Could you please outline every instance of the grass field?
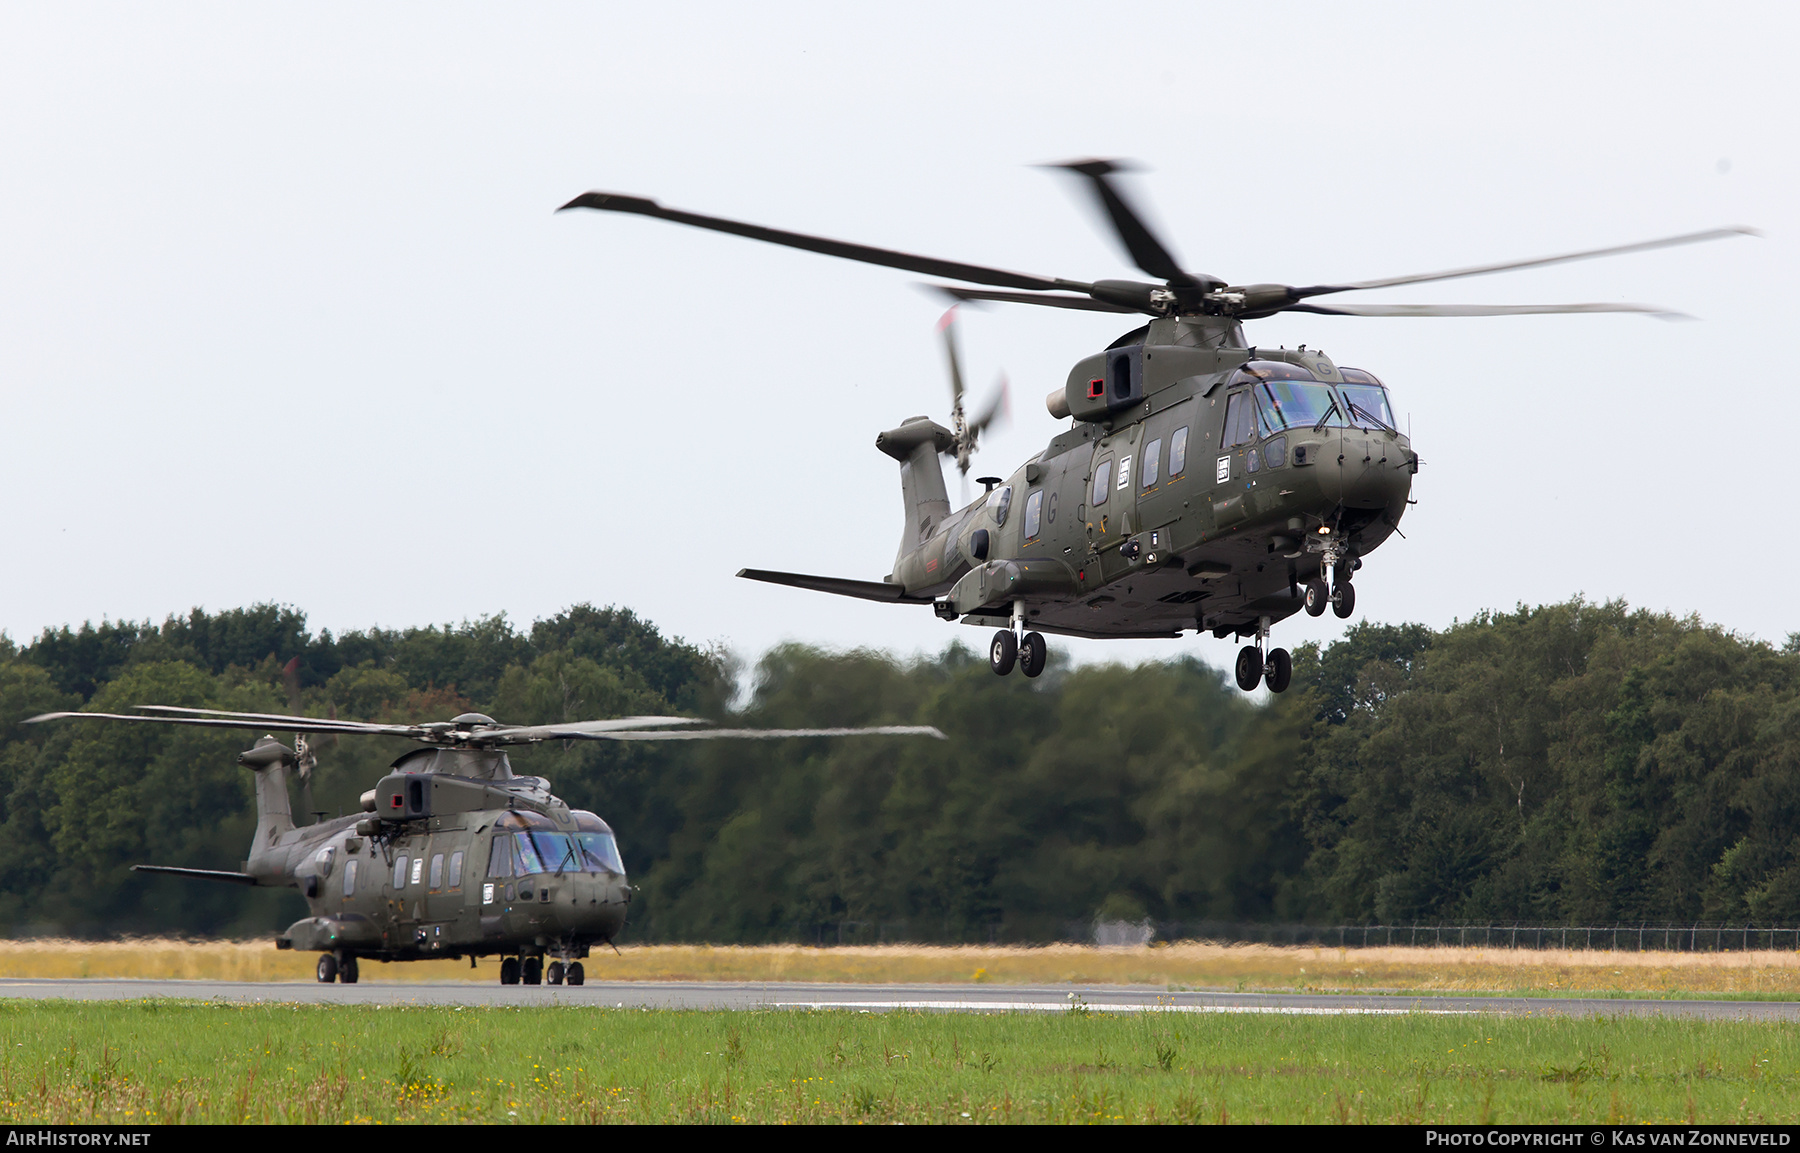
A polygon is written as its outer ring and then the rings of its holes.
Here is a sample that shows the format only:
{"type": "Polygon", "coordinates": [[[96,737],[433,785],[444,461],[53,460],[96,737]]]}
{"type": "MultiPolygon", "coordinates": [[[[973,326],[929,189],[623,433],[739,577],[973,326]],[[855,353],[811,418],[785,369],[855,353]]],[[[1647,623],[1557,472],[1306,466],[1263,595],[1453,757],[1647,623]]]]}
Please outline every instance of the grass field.
{"type": "MultiPolygon", "coordinates": [[[[1176,943],[1142,948],[846,946],[830,948],[795,947],[627,946],[618,954],[598,951],[586,961],[589,980],[663,980],[979,983],[1123,983],[1186,988],[1337,991],[1384,989],[1426,992],[1800,998],[1800,953],[1789,951],[1710,953],[1525,950],[1441,947],[1348,949],[1176,943]]],[[[217,979],[251,981],[311,980],[316,956],[275,950],[269,942],[91,941],[0,941],[0,977],[111,977],[217,979]]],[[[363,980],[497,980],[497,962],[488,959],[472,970],[464,960],[363,966],[363,980]]]]}
{"type": "Polygon", "coordinates": [[[748,1122],[1125,1122],[1763,1123],[1800,1121],[1800,1039],[1792,1025],[1555,1017],[1294,1017],[1155,1013],[957,1014],[810,1012],[735,1013],[553,1008],[430,1008],[0,1001],[0,1123],[748,1122]]]}

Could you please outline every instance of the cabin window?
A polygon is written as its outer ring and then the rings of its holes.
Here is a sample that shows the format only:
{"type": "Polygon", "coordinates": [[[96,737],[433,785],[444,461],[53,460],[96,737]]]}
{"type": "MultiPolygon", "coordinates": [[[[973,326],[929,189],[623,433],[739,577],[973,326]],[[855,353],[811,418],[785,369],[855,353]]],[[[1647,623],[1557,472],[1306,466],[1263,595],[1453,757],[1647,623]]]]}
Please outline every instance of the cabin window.
{"type": "Polygon", "coordinates": [[[1025,541],[1036,540],[1041,532],[1042,507],[1045,493],[1041,489],[1030,493],[1026,502],[1022,529],[1025,541]]]}
{"type": "Polygon", "coordinates": [[[347,861],[343,882],[343,896],[349,898],[354,896],[359,862],[355,858],[347,861]]]}
{"type": "Polygon", "coordinates": [[[1258,417],[1250,394],[1246,391],[1239,391],[1228,396],[1227,405],[1221,444],[1227,449],[1248,443],[1256,438],[1258,417]]]}
{"type": "Polygon", "coordinates": [[[582,852],[584,870],[589,872],[602,871],[623,875],[625,871],[612,833],[578,833],[575,838],[582,852]]]}
{"type": "Polygon", "coordinates": [[[1113,486],[1114,460],[1108,457],[1096,466],[1094,473],[1090,504],[1096,507],[1104,504],[1113,486]]]}
{"type": "Polygon", "coordinates": [[[1186,425],[1174,431],[1170,442],[1168,475],[1171,482],[1185,472],[1185,461],[1189,430],[1186,425]]]}
{"type": "Polygon", "coordinates": [[[1156,486],[1158,480],[1162,442],[1159,437],[1145,446],[1140,467],[1140,488],[1146,491],[1156,486]]]}
{"type": "Polygon", "coordinates": [[[1286,463],[1286,440],[1284,435],[1268,441],[1263,448],[1264,464],[1271,469],[1283,467],[1286,463]]]}
{"type": "Polygon", "coordinates": [[[459,850],[450,855],[449,889],[454,890],[460,889],[461,884],[464,858],[464,852],[459,850]]]}
{"type": "Polygon", "coordinates": [[[409,863],[409,855],[403,854],[396,858],[393,880],[393,889],[398,890],[404,887],[409,863]]]}
{"type": "Polygon", "coordinates": [[[500,834],[495,836],[491,844],[490,859],[487,875],[490,878],[505,878],[513,876],[512,843],[508,835],[500,834]]]}
{"type": "Polygon", "coordinates": [[[1002,486],[996,491],[992,507],[995,527],[1003,527],[1008,517],[1013,494],[1011,486],[1002,486]]]}
{"type": "Polygon", "coordinates": [[[443,879],[444,854],[440,853],[434,855],[431,861],[429,890],[434,891],[441,891],[443,879]]]}
{"type": "Polygon", "coordinates": [[[414,859],[412,863],[411,874],[411,883],[416,886],[421,882],[422,878],[425,861],[423,856],[414,859]]]}

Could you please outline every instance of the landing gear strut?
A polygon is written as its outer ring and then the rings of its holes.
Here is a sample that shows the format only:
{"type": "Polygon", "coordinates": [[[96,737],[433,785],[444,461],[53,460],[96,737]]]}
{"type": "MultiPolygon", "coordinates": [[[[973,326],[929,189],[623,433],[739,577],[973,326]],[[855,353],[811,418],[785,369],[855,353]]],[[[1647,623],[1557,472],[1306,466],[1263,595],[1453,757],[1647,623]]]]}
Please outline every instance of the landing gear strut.
{"type": "Polygon", "coordinates": [[[1243,646],[1238,655],[1235,670],[1237,684],[1244,692],[1252,691],[1264,682],[1272,693],[1283,693],[1291,682],[1292,664],[1290,655],[1285,649],[1277,648],[1268,651],[1265,658],[1264,648],[1269,636],[1270,618],[1264,616],[1258,620],[1255,644],[1243,646]]]}
{"type": "Polygon", "coordinates": [[[1320,553],[1320,574],[1307,582],[1305,596],[1305,611],[1312,616],[1321,616],[1328,604],[1339,619],[1348,619],[1354,611],[1355,591],[1351,583],[1351,574],[1361,566],[1361,560],[1351,555],[1339,537],[1321,528],[1319,535],[1307,539],[1308,551],[1320,553]],[[1325,577],[1328,570],[1331,574],[1331,586],[1327,586],[1325,577]]]}
{"type": "Polygon", "coordinates": [[[996,675],[1004,676],[1010,673],[1016,663],[1027,678],[1035,678],[1043,672],[1047,664],[1047,646],[1042,635],[1034,631],[1025,631],[1023,601],[1014,601],[1010,627],[996,631],[990,647],[990,665],[996,675]]]}

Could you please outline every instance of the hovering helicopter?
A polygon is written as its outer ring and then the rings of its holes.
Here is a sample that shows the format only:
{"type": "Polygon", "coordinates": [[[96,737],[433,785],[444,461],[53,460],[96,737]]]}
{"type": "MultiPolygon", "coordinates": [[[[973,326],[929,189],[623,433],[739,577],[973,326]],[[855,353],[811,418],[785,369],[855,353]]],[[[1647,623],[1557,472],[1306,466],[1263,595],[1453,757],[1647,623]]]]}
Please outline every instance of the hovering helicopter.
{"type": "Polygon", "coordinates": [[[277,948],[318,951],[317,980],[357,983],[360,959],[403,961],[500,955],[500,984],[584,984],[584,959],[593,945],[611,943],[623,928],[632,894],[613,832],[597,814],[568,807],[542,778],[513,774],[505,747],[568,740],[636,741],[897,735],[945,737],[931,726],[770,730],[681,728],[699,723],[693,718],[642,716],[557,725],[507,726],[475,712],[428,724],[399,725],[167,706],[140,706],[142,714],[59,712],[31,717],[27,724],[75,718],[295,732],[293,749],[266,734],[237,759],[255,774],[258,821],[248,858],[237,872],[152,865],[132,866],[137,871],[244,885],[299,888],[311,912],[276,938],[277,948]],[[387,775],[361,797],[363,814],[295,827],[287,786],[288,771],[298,771],[310,807],[309,778],[316,762],[304,734],[400,736],[424,744],[394,760],[387,775]]]}
{"type": "MultiPolygon", "coordinates": [[[[938,457],[952,453],[965,470],[977,429],[914,417],[876,437],[876,447],[899,462],[906,520],[894,568],[881,582],[744,568],[740,577],[887,603],[930,605],[939,618],[997,629],[988,650],[994,673],[1039,676],[1048,662],[1043,632],[1083,637],[1176,637],[1187,628],[1246,639],[1234,665],[1238,686],[1284,692],[1292,678],[1289,652],[1267,646],[1272,625],[1300,611],[1349,618],[1357,602],[1353,574],[1399,526],[1421,458],[1396,422],[1386,386],[1372,372],[1338,365],[1321,350],[1261,348],[1247,344],[1242,322],[1286,312],[1375,317],[1474,316],[1620,312],[1677,315],[1646,304],[1424,305],[1315,304],[1314,297],[1467,277],[1752,234],[1752,228],[1724,228],[1613,247],[1428,273],[1332,284],[1234,284],[1183,268],[1110,178],[1123,167],[1109,160],[1055,164],[1081,177],[1135,265],[1162,283],[1044,277],[925,257],[671,209],[643,197],[590,191],[562,206],[642,215],[809,251],[988,287],[932,286],[957,301],[1022,303],[1151,317],[1079,363],[1045,400],[1051,415],[1072,425],[1008,478],[983,478],[983,495],[952,513],[938,457]]],[[[953,363],[959,417],[960,374],[953,363]]]]}

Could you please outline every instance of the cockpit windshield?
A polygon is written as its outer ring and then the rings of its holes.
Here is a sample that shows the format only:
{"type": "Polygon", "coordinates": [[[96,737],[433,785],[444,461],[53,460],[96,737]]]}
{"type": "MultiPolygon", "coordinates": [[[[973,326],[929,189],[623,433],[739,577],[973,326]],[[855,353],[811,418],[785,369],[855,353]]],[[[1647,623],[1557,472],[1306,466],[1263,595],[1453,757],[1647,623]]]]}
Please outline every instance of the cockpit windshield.
{"type": "MultiPolygon", "coordinates": [[[[572,835],[558,832],[531,831],[510,834],[515,856],[517,875],[575,872],[609,872],[620,876],[625,872],[613,835],[609,833],[581,832],[572,835]]],[[[490,870],[490,876],[504,876],[509,874],[490,870]]]]}
{"type": "Polygon", "coordinates": [[[1351,422],[1360,427],[1378,427],[1393,431],[1397,431],[1385,388],[1378,379],[1366,371],[1350,368],[1340,369],[1345,382],[1342,387],[1345,399],[1351,407],[1349,415],[1351,422]]]}
{"type": "Polygon", "coordinates": [[[1263,435],[1273,435],[1292,429],[1323,425],[1327,427],[1342,427],[1345,423],[1343,408],[1328,385],[1319,382],[1292,380],[1266,380],[1257,384],[1252,391],[1256,398],[1263,435]]]}

